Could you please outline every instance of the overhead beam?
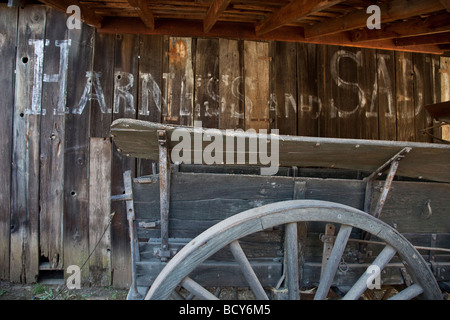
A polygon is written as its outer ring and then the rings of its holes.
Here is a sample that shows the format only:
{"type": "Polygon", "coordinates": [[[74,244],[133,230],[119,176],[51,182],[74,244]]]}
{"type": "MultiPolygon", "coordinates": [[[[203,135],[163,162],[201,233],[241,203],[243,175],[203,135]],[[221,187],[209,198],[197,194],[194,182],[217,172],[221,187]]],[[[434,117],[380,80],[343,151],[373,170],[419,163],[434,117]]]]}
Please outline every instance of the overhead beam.
{"type": "Polygon", "coordinates": [[[56,0],[40,0],[42,3],[60,11],[67,13],[67,8],[72,5],[76,5],[80,8],[81,16],[81,20],[87,24],[97,28],[101,27],[102,19],[103,18],[95,14],[95,12],[86,5],[81,3],[77,0],[64,0],[60,1],[56,0]]]}
{"type": "Polygon", "coordinates": [[[255,26],[255,30],[257,35],[261,35],[267,33],[283,26],[291,22],[305,17],[310,14],[324,10],[343,1],[344,0],[325,1],[327,0],[295,0],[273,13],[267,18],[260,23],[255,26]]]}
{"type": "MultiPolygon", "coordinates": [[[[438,11],[445,9],[441,2],[438,0],[396,0],[380,3],[379,5],[381,13],[381,23],[385,23],[409,18],[438,11]]],[[[305,38],[310,38],[352,30],[367,27],[367,19],[371,16],[366,12],[367,8],[362,9],[334,19],[330,19],[312,26],[305,28],[305,38]]]]}
{"type": "Polygon", "coordinates": [[[424,19],[418,18],[408,21],[396,22],[386,25],[382,25],[381,29],[374,29],[372,30],[365,28],[359,30],[351,31],[351,38],[353,42],[362,41],[369,41],[385,39],[402,38],[400,37],[414,36],[450,31],[450,12],[431,16],[424,19]]]}
{"type": "Polygon", "coordinates": [[[139,18],[105,18],[98,32],[114,34],[122,33],[160,35],[166,35],[180,37],[213,37],[249,40],[279,41],[320,44],[337,45],[360,48],[365,48],[414,52],[437,54],[442,54],[443,50],[436,45],[399,47],[395,45],[392,39],[360,43],[351,41],[347,32],[342,32],[337,34],[309,39],[305,39],[303,32],[303,28],[286,26],[275,30],[260,36],[257,36],[254,31],[254,25],[228,22],[217,22],[212,30],[213,32],[205,33],[203,27],[203,21],[196,22],[191,20],[167,19],[162,19],[158,20],[158,27],[153,30],[147,29],[139,18]]]}
{"type": "Polygon", "coordinates": [[[440,33],[429,35],[425,35],[413,37],[399,38],[394,40],[395,44],[398,46],[410,46],[436,44],[443,44],[450,43],[450,32],[446,32],[444,33],[440,33]]]}
{"type": "Polygon", "coordinates": [[[441,4],[445,7],[448,12],[450,12],[450,0],[440,0],[441,4]]]}
{"type": "Polygon", "coordinates": [[[139,17],[147,28],[152,29],[156,28],[155,27],[155,22],[153,14],[149,9],[147,4],[145,0],[127,0],[130,5],[135,9],[139,17]]]}
{"type": "Polygon", "coordinates": [[[66,13],[67,7],[70,6],[64,3],[66,1],[48,0],[41,0],[39,1],[46,5],[63,12],[66,13]]]}
{"type": "Polygon", "coordinates": [[[230,0],[213,0],[208,10],[205,18],[203,24],[203,28],[205,33],[208,33],[212,28],[217,21],[220,15],[225,11],[228,6],[230,2],[230,0]]]}

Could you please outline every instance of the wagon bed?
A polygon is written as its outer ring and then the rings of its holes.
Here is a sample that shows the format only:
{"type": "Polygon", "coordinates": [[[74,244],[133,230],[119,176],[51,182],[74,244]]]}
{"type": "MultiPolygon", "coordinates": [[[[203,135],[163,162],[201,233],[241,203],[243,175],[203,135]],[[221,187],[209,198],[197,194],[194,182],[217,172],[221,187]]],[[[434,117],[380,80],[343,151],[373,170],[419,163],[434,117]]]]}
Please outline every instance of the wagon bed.
{"type": "MultiPolygon", "coordinates": [[[[162,279],[170,268],[175,268],[171,275],[180,273],[174,266],[196,239],[230,220],[246,215],[255,215],[254,210],[270,210],[271,206],[297,206],[286,210],[301,211],[305,205],[313,205],[314,210],[350,211],[354,208],[362,218],[381,222],[380,227],[405,239],[420,255],[427,267],[421,271],[408,270],[403,263],[402,247],[383,269],[383,285],[405,286],[408,292],[416,289],[417,271],[433,275],[428,284],[420,284],[425,294],[418,291],[414,294],[436,299],[436,280],[444,287],[450,278],[450,221],[448,217],[450,205],[450,146],[436,144],[279,136],[269,136],[279,141],[279,169],[276,176],[259,175],[260,163],[246,163],[238,165],[199,165],[170,164],[168,156],[176,143],[170,138],[175,130],[192,137],[196,134],[214,134],[212,130],[159,124],[129,119],[119,119],[112,124],[111,133],[120,152],[126,156],[149,159],[158,162],[159,173],[132,179],[130,171],[124,174],[125,193],[112,199],[126,201],[132,251],[133,281],[129,295],[129,299],[140,299],[151,296],[149,287],[168,287],[162,279]],[[429,284],[431,293],[426,288],[429,284]]],[[[334,221],[334,214],[327,214],[328,221],[303,221],[303,216],[294,223],[275,225],[245,236],[238,241],[261,286],[275,298],[297,296],[291,292],[315,288],[319,290],[328,262],[329,256],[345,229],[334,221]],[[291,242],[298,242],[296,263],[289,267],[285,254],[291,242]],[[287,281],[286,273],[293,268],[300,275],[296,285],[287,281]],[[294,226],[296,241],[288,241],[293,234],[287,226],[294,226]]],[[[345,291],[353,285],[377,258],[386,254],[379,233],[368,237],[363,225],[350,229],[329,287],[345,291]]],[[[242,270],[242,260],[236,257],[236,249],[226,243],[222,249],[213,252],[196,266],[182,284],[190,288],[191,280],[205,287],[247,287],[249,280],[242,270]]],[[[249,144],[251,139],[259,139],[257,134],[232,131],[220,132],[237,138],[244,136],[249,144]]]]}

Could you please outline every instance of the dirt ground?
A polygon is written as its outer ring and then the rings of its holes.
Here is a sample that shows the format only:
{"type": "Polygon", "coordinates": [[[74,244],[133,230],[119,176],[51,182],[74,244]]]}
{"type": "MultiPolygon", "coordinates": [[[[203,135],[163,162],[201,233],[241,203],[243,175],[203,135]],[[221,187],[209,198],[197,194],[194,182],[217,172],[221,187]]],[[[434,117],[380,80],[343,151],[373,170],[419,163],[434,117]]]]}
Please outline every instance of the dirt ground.
{"type": "Polygon", "coordinates": [[[0,282],[0,300],[125,300],[128,292],[128,290],[124,290],[107,287],[108,288],[85,288],[69,290],[65,284],[42,284],[40,283],[28,285],[16,284],[8,282],[0,282]]]}
{"type": "MultiPolygon", "coordinates": [[[[0,281],[0,300],[126,300],[128,289],[118,289],[110,287],[90,288],[73,289],[73,290],[68,289],[65,284],[58,284],[40,283],[29,285],[18,284],[2,281],[0,281]]],[[[248,290],[241,290],[237,292],[230,289],[223,289],[220,295],[220,299],[244,300],[253,299],[252,293],[248,290]]],[[[363,296],[363,300],[378,300],[380,297],[363,296]]],[[[303,292],[302,299],[310,300],[313,297],[303,292]]],[[[444,300],[450,300],[450,293],[443,292],[444,300]]]]}

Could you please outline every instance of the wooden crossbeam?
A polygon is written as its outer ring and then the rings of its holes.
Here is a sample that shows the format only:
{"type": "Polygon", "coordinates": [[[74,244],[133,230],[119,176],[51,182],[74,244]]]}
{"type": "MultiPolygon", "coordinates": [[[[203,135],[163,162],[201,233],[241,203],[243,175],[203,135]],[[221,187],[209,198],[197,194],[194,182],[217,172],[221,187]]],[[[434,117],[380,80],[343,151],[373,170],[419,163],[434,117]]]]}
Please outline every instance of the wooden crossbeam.
{"type": "Polygon", "coordinates": [[[375,29],[371,30],[367,28],[364,28],[360,30],[351,31],[351,37],[352,41],[357,42],[378,40],[385,39],[402,38],[400,37],[414,36],[450,31],[450,13],[439,14],[431,16],[424,19],[418,18],[407,21],[397,22],[383,26],[380,30],[375,29]]]}
{"type": "Polygon", "coordinates": [[[203,23],[190,20],[158,19],[158,27],[153,30],[148,29],[138,18],[105,18],[102,24],[102,28],[97,29],[101,33],[122,33],[139,34],[166,35],[184,37],[206,37],[235,38],[237,34],[239,39],[252,40],[282,41],[293,42],[338,45],[353,47],[416,52],[438,54],[442,54],[443,50],[436,45],[430,45],[399,47],[395,45],[392,39],[366,42],[352,42],[348,36],[347,32],[343,32],[331,35],[309,39],[305,39],[302,28],[296,27],[285,26],[260,36],[255,35],[253,24],[243,24],[219,21],[215,25],[213,32],[205,33],[203,27],[203,23]]]}
{"type": "Polygon", "coordinates": [[[450,43],[450,32],[446,32],[444,33],[440,33],[429,35],[424,35],[420,36],[410,37],[395,39],[394,41],[396,45],[401,46],[427,45],[430,44],[443,44],[450,43]]]}
{"type": "Polygon", "coordinates": [[[256,26],[255,29],[257,35],[261,35],[267,33],[285,25],[295,20],[305,17],[310,14],[321,11],[339,3],[343,1],[343,0],[326,1],[322,0],[296,0],[281,8],[275,12],[256,26]]]}
{"type": "Polygon", "coordinates": [[[449,13],[450,11],[450,0],[440,0],[441,3],[445,8],[449,13]]]}
{"type": "MultiPolygon", "coordinates": [[[[395,0],[382,3],[379,4],[381,15],[381,23],[392,22],[392,21],[405,19],[438,11],[445,9],[439,0],[415,0],[411,1],[405,0],[395,0]]],[[[366,12],[367,8],[362,9],[334,19],[330,19],[307,28],[305,28],[305,39],[352,30],[360,28],[366,28],[367,24],[367,19],[371,16],[366,12]]]]}
{"type": "Polygon", "coordinates": [[[139,17],[142,21],[146,27],[153,30],[155,27],[155,22],[153,14],[148,7],[148,6],[145,0],[127,0],[130,5],[135,9],[139,17]]]}
{"type": "Polygon", "coordinates": [[[205,18],[203,22],[203,28],[205,33],[209,32],[217,21],[220,15],[225,11],[228,6],[230,2],[230,0],[213,0],[208,10],[205,18]]]}
{"type": "Polygon", "coordinates": [[[41,0],[40,2],[44,3],[44,4],[54,8],[60,11],[66,12],[68,5],[65,4],[65,1],[49,0],[41,0]]]}
{"type": "Polygon", "coordinates": [[[81,3],[77,0],[64,0],[60,1],[56,0],[39,0],[43,3],[62,12],[67,13],[67,8],[71,5],[75,5],[79,7],[81,12],[81,20],[87,24],[95,27],[100,29],[102,21],[102,17],[98,16],[95,12],[86,5],[81,3]]]}

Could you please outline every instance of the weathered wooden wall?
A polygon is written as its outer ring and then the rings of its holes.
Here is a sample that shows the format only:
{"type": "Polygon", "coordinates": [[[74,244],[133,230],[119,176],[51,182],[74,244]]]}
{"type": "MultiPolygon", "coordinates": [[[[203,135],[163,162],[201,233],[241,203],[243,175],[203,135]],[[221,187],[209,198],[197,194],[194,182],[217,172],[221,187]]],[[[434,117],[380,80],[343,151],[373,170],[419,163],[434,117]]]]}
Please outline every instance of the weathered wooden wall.
{"type": "Polygon", "coordinates": [[[283,134],[349,138],[430,141],[419,131],[433,123],[422,106],[440,101],[440,56],[357,49],[321,45],[155,36],[98,34],[93,28],[83,25],[80,30],[65,28],[66,16],[44,6],[28,6],[19,9],[0,6],[0,79],[2,94],[0,100],[0,214],[0,278],[30,283],[36,281],[41,269],[65,270],[70,265],[84,266],[82,270],[83,283],[128,287],[130,283],[130,256],[126,217],[123,204],[109,202],[110,195],[123,193],[122,173],[130,168],[136,176],[152,172],[149,162],[121,157],[110,140],[109,125],[114,119],[125,117],[169,123],[192,125],[199,121],[208,128],[278,129],[283,134]],[[116,212],[109,226],[111,212],[116,212]]]}

